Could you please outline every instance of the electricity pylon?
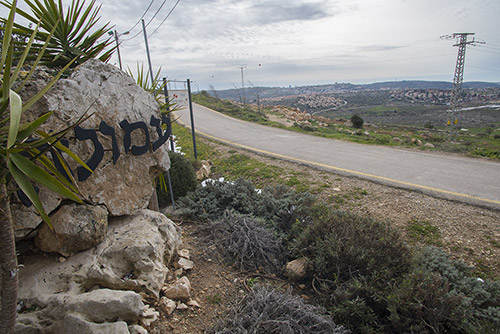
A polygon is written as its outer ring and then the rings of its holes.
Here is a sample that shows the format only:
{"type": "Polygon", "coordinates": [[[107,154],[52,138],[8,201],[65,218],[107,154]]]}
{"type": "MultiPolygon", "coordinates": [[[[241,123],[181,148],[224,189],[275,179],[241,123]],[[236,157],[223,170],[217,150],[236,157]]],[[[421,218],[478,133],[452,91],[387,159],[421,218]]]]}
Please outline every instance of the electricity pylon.
{"type": "Polygon", "coordinates": [[[245,66],[238,66],[237,69],[238,67],[241,71],[241,75],[242,81],[243,104],[247,103],[246,102],[245,100],[246,100],[245,92],[244,81],[244,75],[243,70],[247,67],[245,66]]]}
{"type": "Polygon", "coordinates": [[[452,46],[458,46],[458,53],[454,76],[452,96],[449,110],[448,111],[448,116],[447,125],[449,128],[450,142],[458,126],[458,106],[462,89],[466,49],[467,45],[484,44],[484,41],[477,41],[474,36],[472,40],[468,40],[468,36],[473,36],[475,33],[452,33],[454,34],[441,36],[442,39],[457,39],[457,43],[452,46]]]}

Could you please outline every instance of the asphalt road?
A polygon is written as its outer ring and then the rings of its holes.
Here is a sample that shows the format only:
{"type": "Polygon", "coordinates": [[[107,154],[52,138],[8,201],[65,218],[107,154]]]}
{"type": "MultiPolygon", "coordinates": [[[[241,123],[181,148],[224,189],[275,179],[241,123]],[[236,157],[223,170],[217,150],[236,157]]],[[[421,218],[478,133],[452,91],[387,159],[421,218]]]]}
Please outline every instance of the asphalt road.
{"type": "MultiPolygon", "coordinates": [[[[193,104],[195,129],[198,134],[253,151],[302,163],[343,174],[350,175],[394,186],[423,192],[430,195],[493,208],[500,209],[500,163],[496,161],[464,157],[440,153],[421,152],[407,149],[359,144],[307,135],[276,128],[268,127],[231,118],[197,104],[193,104]]],[[[182,122],[190,126],[191,122],[188,109],[175,112],[182,122]]]]}

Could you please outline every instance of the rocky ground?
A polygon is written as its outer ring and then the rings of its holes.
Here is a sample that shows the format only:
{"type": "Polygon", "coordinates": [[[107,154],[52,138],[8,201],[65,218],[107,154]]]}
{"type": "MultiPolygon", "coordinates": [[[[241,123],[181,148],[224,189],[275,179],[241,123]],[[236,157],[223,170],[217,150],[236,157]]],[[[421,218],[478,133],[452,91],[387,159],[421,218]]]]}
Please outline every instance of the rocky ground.
{"type": "MultiPolygon", "coordinates": [[[[289,173],[299,175],[315,189],[318,197],[339,208],[387,222],[399,230],[410,243],[429,244],[442,247],[455,256],[474,266],[479,276],[500,279],[500,211],[475,206],[432,197],[416,192],[390,187],[356,178],[339,175],[290,162],[267,157],[212,142],[210,144],[222,155],[238,153],[247,155],[266,164],[279,166],[289,173]]],[[[233,304],[238,302],[249,287],[257,282],[265,282],[287,287],[288,283],[277,278],[260,276],[259,273],[241,273],[210,256],[197,234],[199,223],[186,221],[168,214],[181,227],[183,238],[183,247],[189,250],[194,267],[185,273],[191,284],[191,297],[198,305],[176,310],[170,316],[160,311],[160,319],[151,326],[149,333],[203,333],[233,304]]],[[[300,295],[307,301],[315,295],[303,286],[294,286],[294,292],[300,295]]]]}

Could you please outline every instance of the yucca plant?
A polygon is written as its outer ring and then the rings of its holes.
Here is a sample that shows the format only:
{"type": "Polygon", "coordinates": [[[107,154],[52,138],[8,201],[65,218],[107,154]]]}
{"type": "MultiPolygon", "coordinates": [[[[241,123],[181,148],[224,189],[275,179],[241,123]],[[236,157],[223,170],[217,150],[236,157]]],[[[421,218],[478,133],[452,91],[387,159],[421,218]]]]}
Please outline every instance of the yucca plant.
{"type": "Polygon", "coordinates": [[[152,95],[159,104],[161,108],[162,112],[173,111],[176,109],[176,104],[171,101],[166,102],[164,96],[164,89],[168,82],[169,81],[161,81],[161,69],[160,67],[152,79],[150,76],[150,71],[144,69],[144,64],[137,64],[137,70],[135,74],[130,68],[127,68],[127,71],[130,76],[135,79],[137,84],[143,89],[152,95]]]}
{"type": "MultiPolygon", "coordinates": [[[[15,323],[17,300],[17,275],[18,271],[12,217],[10,210],[10,203],[9,184],[13,183],[27,195],[44,221],[51,226],[49,218],[43,207],[31,182],[40,184],[68,198],[81,203],[75,181],[64,176],[56,169],[54,163],[44,155],[48,147],[63,151],[84,167],[89,168],[77,156],[59,142],[62,137],[74,127],[67,127],[49,134],[39,129],[50,116],[51,112],[45,114],[31,122],[22,122],[21,114],[39,100],[55,83],[66,69],[70,67],[73,61],[69,62],[44,88],[24,103],[18,93],[30,79],[44,52],[51,38],[53,30],[47,36],[47,41],[39,48],[40,52],[28,71],[21,72],[27,58],[31,51],[31,47],[38,33],[38,24],[34,29],[16,66],[12,68],[14,47],[12,36],[17,1],[13,1],[9,15],[5,23],[5,32],[2,42],[2,53],[0,61],[1,72],[0,107],[0,267],[1,272],[0,333],[13,334],[15,323]]],[[[57,157],[67,171],[70,170],[60,155],[57,157]]],[[[68,177],[72,173],[66,173],[68,177]]]]}
{"type": "MultiPolygon", "coordinates": [[[[91,0],[87,6],[86,1],[73,0],[65,13],[62,0],[24,0],[31,10],[31,14],[18,8],[15,9],[17,13],[35,25],[40,21],[40,28],[36,33],[36,39],[27,59],[31,61],[36,58],[37,51],[42,47],[43,41],[49,41],[40,63],[50,67],[62,67],[72,61],[72,68],[92,58],[97,58],[104,62],[108,61],[116,47],[111,47],[113,40],[108,34],[113,27],[108,23],[101,27],[96,27],[100,18],[98,14],[101,6],[96,6],[95,0],[91,0]]],[[[12,30],[15,34],[29,36],[33,34],[34,29],[15,23],[12,30]]],[[[11,2],[0,1],[2,5],[10,9],[15,8],[11,2]]],[[[14,58],[20,57],[19,53],[14,53],[14,58]]],[[[21,41],[17,48],[24,46],[21,41]]],[[[0,20],[5,22],[5,18],[0,20]]]]}

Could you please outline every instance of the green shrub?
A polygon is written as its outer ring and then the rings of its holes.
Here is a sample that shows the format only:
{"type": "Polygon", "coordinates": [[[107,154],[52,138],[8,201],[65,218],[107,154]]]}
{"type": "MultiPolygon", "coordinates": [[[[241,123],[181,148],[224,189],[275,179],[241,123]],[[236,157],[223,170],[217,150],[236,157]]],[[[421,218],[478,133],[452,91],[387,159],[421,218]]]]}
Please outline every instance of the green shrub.
{"type": "Polygon", "coordinates": [[[281,185],[274,187],[267,187],[260,191],[256,190],[252,182],[242,179],[232,182],[216,181],[206,182],[205,186],[199,186],[194,192],[179,200],[179,206],[183,208],[184,215],[190,218],[196,218],[206,220],[218,220],[227,210],[245,215],[252,215],[265,221],[268,226],[276,229],[280,234],[288,235],[292,228],[297,229],[297,225],[305,225],[310,221],[309,216],[310,209],[314,202],[314,197],[308,193],[295,193],[288,187],[281,185]]]}
{"type": "Polygon", "coordinates": [[[328,279],[335,278],[336,283],[342,283],[360,277],[366,277],[385,285],[407,273],[411,264],[410,252],[398,233],[386,224],[374,221],[374,220],[340,211],[334,211],[326,218],[317,220],[305,230],[295,244],[295,248],[297,252],[313,260],[316,276],[328,279]]]}
{"type": "Polygon", "coordinates": [[[364,121],[359,115],[355,114],[351,117],[351,122],[354,128],[360,129],[363,128],[364,121]]]}
{"type": "Polygon", "coordinates": [[[430,129],[434,129],[434,126],[431,121],[427,121],[424,125],[425,128],[430,129]]]}
{"type": "Polygon", "coordinates": [[[251,291],[241,302],[231,309],[227,317],[219,321],[212,330],[207,332],[211,334],[266,334],[270,333],[281,334],[344,334],[351,333],[340,326],[336,325],[325,313],[324,309],[310,305],[304,303],[300,297],[292,296],[290,290],[285,293],[281,293],[268,287],[262,287],[258,286],[251,291]]]}
{"type": "MultiPolygon", "coordinates": [[[[198,183],[197,182],[195,171],[193,166],[190,161],[181,154],[169,151],[169,156],[171,164],[170,170],[170,174],[172,186],[172,190],[175,200],[186,195],[187,193],[195,190],[198,183]]],[[[160,207],[163,207],[171,202],[170,194],[157,182],[157,189],[158,199],[160,207]]],[[[165,182],[167,179],[167,173],[164,174],[165,182]]]]}
{"type": "Polygon", "coordinates": [[[389,322],[384,331],[388,332],[401,333],[405,332],[410,333],[462,333],[461,324],[467,310],[462,306],[463,296],[453,293],[450,285],[440,275],[423,271],[415,271],[408,275],[403,281],[398,284],[387,298],[388,310],[390,311],[389,322]]]}
{"type": "Polygon", "coordinates": [[[423,249],[418,258],[419,264],[426,270],[440,275],[444,281],[450,286],[451,293],[462,296],[460,308],[468,310],[464,318],[464,322],[473,327],[479,324],[487,326],[492,324],[500,328],[500,282],[480,279],[472,277],[472,268],[461,261],[453,260],[444,252],[438,248],[434,247],[427,247],[423,249]]]}
{"type": "Polygon", "coordinates": [[[240,270],[262,271],[269,274],[280,274],[286,262],[288,253],[284,248],[281,242],[272,231],[264,227],[254,217],[248,216],[244,216],[227,211],[222,218],[214,222],[208,222],[200,231],[207,246],[209,251],[215,249],[217,254],[221,254],[224,259],[232,264],[240,270]]]}
{"type": "Polygon", "coordinates": [[[404,243],[398,233],[387,225],[370,219],[339,211],[329,212],[322,211],[315,216],[315,222],[306,228],[294,245],[294,249],[297,255],[308,257],[314,266],[313,272],[315,276],[312,283],[321,295],[324,305],[334,315],[334,320],[359,333],[373,333],[380,329],[388,315],[386,297],[391,292],[391,286],[403,278],[410,271],[412,264],[412,257],[409,249],[404,243]]]}

